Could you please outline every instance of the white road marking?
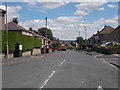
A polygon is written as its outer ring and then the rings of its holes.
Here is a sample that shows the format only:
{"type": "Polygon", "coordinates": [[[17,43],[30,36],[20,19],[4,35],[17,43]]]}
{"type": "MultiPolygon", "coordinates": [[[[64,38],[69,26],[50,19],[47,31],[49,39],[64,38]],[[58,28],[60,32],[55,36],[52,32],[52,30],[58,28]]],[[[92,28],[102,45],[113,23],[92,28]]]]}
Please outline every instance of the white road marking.
{"type": "Polygon", "coordinates": [[[41,57],[43,57],[42,55],[41,57]]]}
{"type": "Polygon", "coordinates": [[[66,60],[64,60],[57,66],[61,66],[66,60]]]}
{"type": "Polygon", "coordinates": [[[99,85],[97,89],[98,90],[104,90],[103,87],[99,85]]]}
{"type": "Polygon", "coordinates": [[[53,72],[49,75],[51,76],[48,76],[48,79],[46,79],[41,87],[40,86],[41,89],[44,88],[45,84],[46,85],[53,75],[54,75],[55,71],[51,71],[53,72]]]}

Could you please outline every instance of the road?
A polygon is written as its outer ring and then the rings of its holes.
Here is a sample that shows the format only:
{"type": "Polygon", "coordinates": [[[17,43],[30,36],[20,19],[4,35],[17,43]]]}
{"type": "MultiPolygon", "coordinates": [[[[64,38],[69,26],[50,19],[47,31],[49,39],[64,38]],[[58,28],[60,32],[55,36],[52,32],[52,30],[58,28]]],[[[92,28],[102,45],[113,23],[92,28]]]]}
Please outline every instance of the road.
{"type": "Polygon", "coordinates": [[[76,51],[62,51],[58,52],[54,52],[49,54],[33,56],[29,57],[25,57],[20,60],[23,62],[17,63],[17,59],[15,59],[16,61],[13,65],[13,63],[6,64],[8,65],[3,66],[3,88],[96,88],[100,87],[107,88],[118,88],[118,68],[104,61],[89,55],[85,55],[87,54],[83,51],[80,52],[76,51]]]}

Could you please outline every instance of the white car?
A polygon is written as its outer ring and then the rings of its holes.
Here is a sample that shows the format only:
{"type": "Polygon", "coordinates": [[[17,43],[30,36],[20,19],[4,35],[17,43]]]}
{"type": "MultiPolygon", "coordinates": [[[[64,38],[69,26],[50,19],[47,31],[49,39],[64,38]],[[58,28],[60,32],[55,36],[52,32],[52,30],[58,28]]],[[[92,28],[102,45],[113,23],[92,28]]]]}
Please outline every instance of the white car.
{"type": "Polygon", "coordinates": [[[119,43],[115,42],[107,42],[101,45],[102,46],[111,46],[120,45],[119,43]]]}
{"type": "Polygon", "coordinates": [[[102,46],[113,46],[113,43],[111,42],[107,42],[101,45],[102,46]]]}

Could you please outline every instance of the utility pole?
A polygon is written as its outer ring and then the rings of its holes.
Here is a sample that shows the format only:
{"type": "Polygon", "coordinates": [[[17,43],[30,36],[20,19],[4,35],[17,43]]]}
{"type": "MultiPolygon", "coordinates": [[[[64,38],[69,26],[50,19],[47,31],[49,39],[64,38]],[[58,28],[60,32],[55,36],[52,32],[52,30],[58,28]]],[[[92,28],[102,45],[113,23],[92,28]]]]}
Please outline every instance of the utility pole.
{"type": "Polygon", "coordinates": [[[7,5],[7,0],[5,2],[6,15],[6,23],[5,27],[6,33],[6,38],[5,36],[6,40],[6,47],[5,58],[8,58],[9,51],[8,44],[8,31],[7,18],[7,12],[8,14],[7,5]]]}
{"type": "Polygon", "coordinates": [[[86,48],[87,50],[87,37],[86,26],[82,26],[85,28],[85,36],[86,48]]]}
{"type": "MultiPolygon", "coordinates": [[[[46,40],[47,38],[47,17],[45,18],[46,22],[46,40]]],[[[46,47],[47,45],[47,39],[46,41],[46,47]]]]}
{"type": "Polygon", "coordinates": [[[79,36],[79,50],[80,48],[80,31],[78,32],[79,36]]]}
{"type": "Polygon", "coordinates": [[[46,39],[47,37],[47,16],[46,18],[46,39]]]}

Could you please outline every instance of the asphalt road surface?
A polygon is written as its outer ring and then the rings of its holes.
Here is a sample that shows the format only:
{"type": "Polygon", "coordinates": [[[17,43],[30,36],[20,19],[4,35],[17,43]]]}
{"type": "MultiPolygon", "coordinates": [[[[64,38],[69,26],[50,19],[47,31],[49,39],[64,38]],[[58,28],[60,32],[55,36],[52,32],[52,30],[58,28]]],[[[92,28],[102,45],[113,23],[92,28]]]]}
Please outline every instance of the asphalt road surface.
{"type": "Polygon", "coordinates": [[[96,88],[100,87],[107,88],[118,88],[118,68],[104,61],[89,55],[85,55],[87,54],[85,52],[69,51],[62,51],[58,52],[54,52],[49,54],[33,56],[21,58],[21,61],[23,62],[17,63],[17,58],[15,63],[10,63],[4,66],[3,67],[3,88],[96,88]]]}

